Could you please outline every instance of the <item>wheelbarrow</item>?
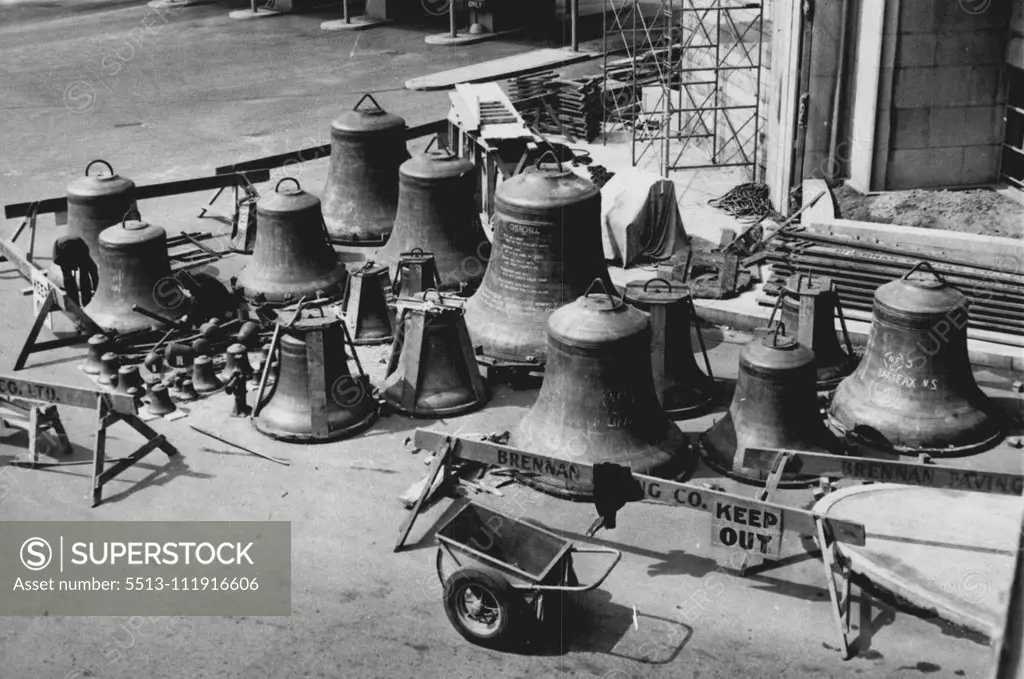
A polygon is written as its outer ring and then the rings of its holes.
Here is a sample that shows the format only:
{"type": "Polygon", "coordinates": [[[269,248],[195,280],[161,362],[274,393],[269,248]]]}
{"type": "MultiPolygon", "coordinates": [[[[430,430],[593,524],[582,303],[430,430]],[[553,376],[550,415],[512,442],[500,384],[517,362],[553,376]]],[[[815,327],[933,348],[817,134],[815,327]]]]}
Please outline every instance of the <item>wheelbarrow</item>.
{"type": "Polygon", "coordinates": [[[468,502],[436,534],[439,546],[436,565],[439,578],[444,587],[443,601],[449,621],[462,636],[472,643],[492,648],[505,647],[523,641],[538,629],[549,629],[552,624],[562,625],[565,593],[591,591],[601,585],[621,559],[621,551],[605,548],[579,548],[556,534],[476,504],[468,502]],[[574,569],[572,556],[578,553],[603,553],[613,555],[614,560],[593,584],[580,585],[574,569]],[[451,562],[451,574],[446,574],[445,561],[451,562]]]}

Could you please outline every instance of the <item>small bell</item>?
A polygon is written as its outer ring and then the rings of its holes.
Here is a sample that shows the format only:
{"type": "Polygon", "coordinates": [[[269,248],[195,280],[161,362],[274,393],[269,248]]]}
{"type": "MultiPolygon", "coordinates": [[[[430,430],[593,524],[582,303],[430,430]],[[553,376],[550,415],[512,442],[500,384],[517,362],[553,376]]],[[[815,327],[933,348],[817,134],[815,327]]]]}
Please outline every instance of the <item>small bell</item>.
{"type": "Polygon", "coordinates": [[[119,367],[118,372],[117,388],[119,392],[128,393],[131,388],[142,389],[143,383],[137,366],[133,365],[126,365],[119,367]]]}
{"type": "Polygon", "coordinates": [[[249,362],[246,348],[241,344],[236,343],[229,346],[225,354],[226,362],[223,374],[228,377],[234,372],[239,371],[247,378],[253,374],[253,369],[249,362]]]}
{"type": "Polygon", "coordinates": [[[105,353],[109,352],[113,345],[111,339],[105,335],[97,334],[89,338],[88,343],[88,354],[86,360],[82,365],[82,369],[86,374],[95,375],[101,374],[102,370],[102,357],[105,353]]]}
{"type": "Polygon", "coordinates": [[[148,391],[149,411],[155,415],[165,415],[175,411],[176,407],[170,397],[166,386],[160,382],[149,387],[148,391]]]}
{"type": "Polygon", "coordinates": [[[101,356],[101,371],[97,380],[99,384],[112,386],[116,385],[118,377],[118,370],[120,366],[120,361],[119,356],[115,353],[109,351],[101,356]]]}
{"type": "Polygon", "coordinates": [[[181,382],[179,392],[181,401],[188,402],[197,400],[199,396],[194,387],[192,380],[188,379],[181,382]]]}
{"type": "Polygon", "coordinates": [[[215,373],[213,362],[209,356],[201,355],[194,360],[192,382],[197,392],[201,394],[206,394],[215,392],[219,390],[223,387],[223,383],[215,373]]]}

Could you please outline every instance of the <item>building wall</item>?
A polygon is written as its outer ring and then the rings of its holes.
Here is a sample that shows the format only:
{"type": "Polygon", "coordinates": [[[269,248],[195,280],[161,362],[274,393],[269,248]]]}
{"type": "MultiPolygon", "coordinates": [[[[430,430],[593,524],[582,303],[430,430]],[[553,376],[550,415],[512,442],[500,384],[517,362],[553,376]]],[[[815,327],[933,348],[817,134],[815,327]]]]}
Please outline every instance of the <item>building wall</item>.
{"type": "MultiPolygon", "coordinates": [[[[879,99],[879,113],[888,118],[888,150],[882,188],[891,190],[995,183],[998,178],[1006,89],[1004,73],[1012,0],[900,0],[898,26],[886,26],[886,33],[895,33],[896,49],[891,71],[891,97],[879,99]]],[[[887,78],[880,80],[884,89],[887,78]]]]}

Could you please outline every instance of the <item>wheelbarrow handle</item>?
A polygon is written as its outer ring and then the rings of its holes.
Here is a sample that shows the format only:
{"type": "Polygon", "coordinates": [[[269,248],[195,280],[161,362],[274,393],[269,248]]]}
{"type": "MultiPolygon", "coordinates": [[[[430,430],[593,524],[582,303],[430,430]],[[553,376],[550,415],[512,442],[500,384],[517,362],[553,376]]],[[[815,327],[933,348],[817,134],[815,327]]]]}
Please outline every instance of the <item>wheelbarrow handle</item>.
{"type": "Polygon", "coordinates": [[[612,554],[616,556],[598,580],[593,583],[588,585],[566,586],[556,586],[542,585],[530,586],[528,589],[542,591],[587,592],[595,589],[603,583],[621,559],[622,555],[620,550],[609,548],[579,548],[573,547],[571,553],[599,553],[612,554]]]}

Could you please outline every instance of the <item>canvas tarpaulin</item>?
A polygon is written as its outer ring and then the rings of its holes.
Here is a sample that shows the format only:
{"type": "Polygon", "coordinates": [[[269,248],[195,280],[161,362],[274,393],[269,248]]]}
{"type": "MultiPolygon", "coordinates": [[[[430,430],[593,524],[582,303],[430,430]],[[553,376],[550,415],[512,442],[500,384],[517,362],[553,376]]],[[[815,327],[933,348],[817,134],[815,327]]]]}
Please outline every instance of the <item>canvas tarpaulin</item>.
{"type": "Polygon", "coordinates": [[[632,169],[617,172],[602,188],[602,234],[605,258],[624,268],[636,264],[667,259],[689,242],[678,207],[673,183],[656,175],[632,169]]]}

